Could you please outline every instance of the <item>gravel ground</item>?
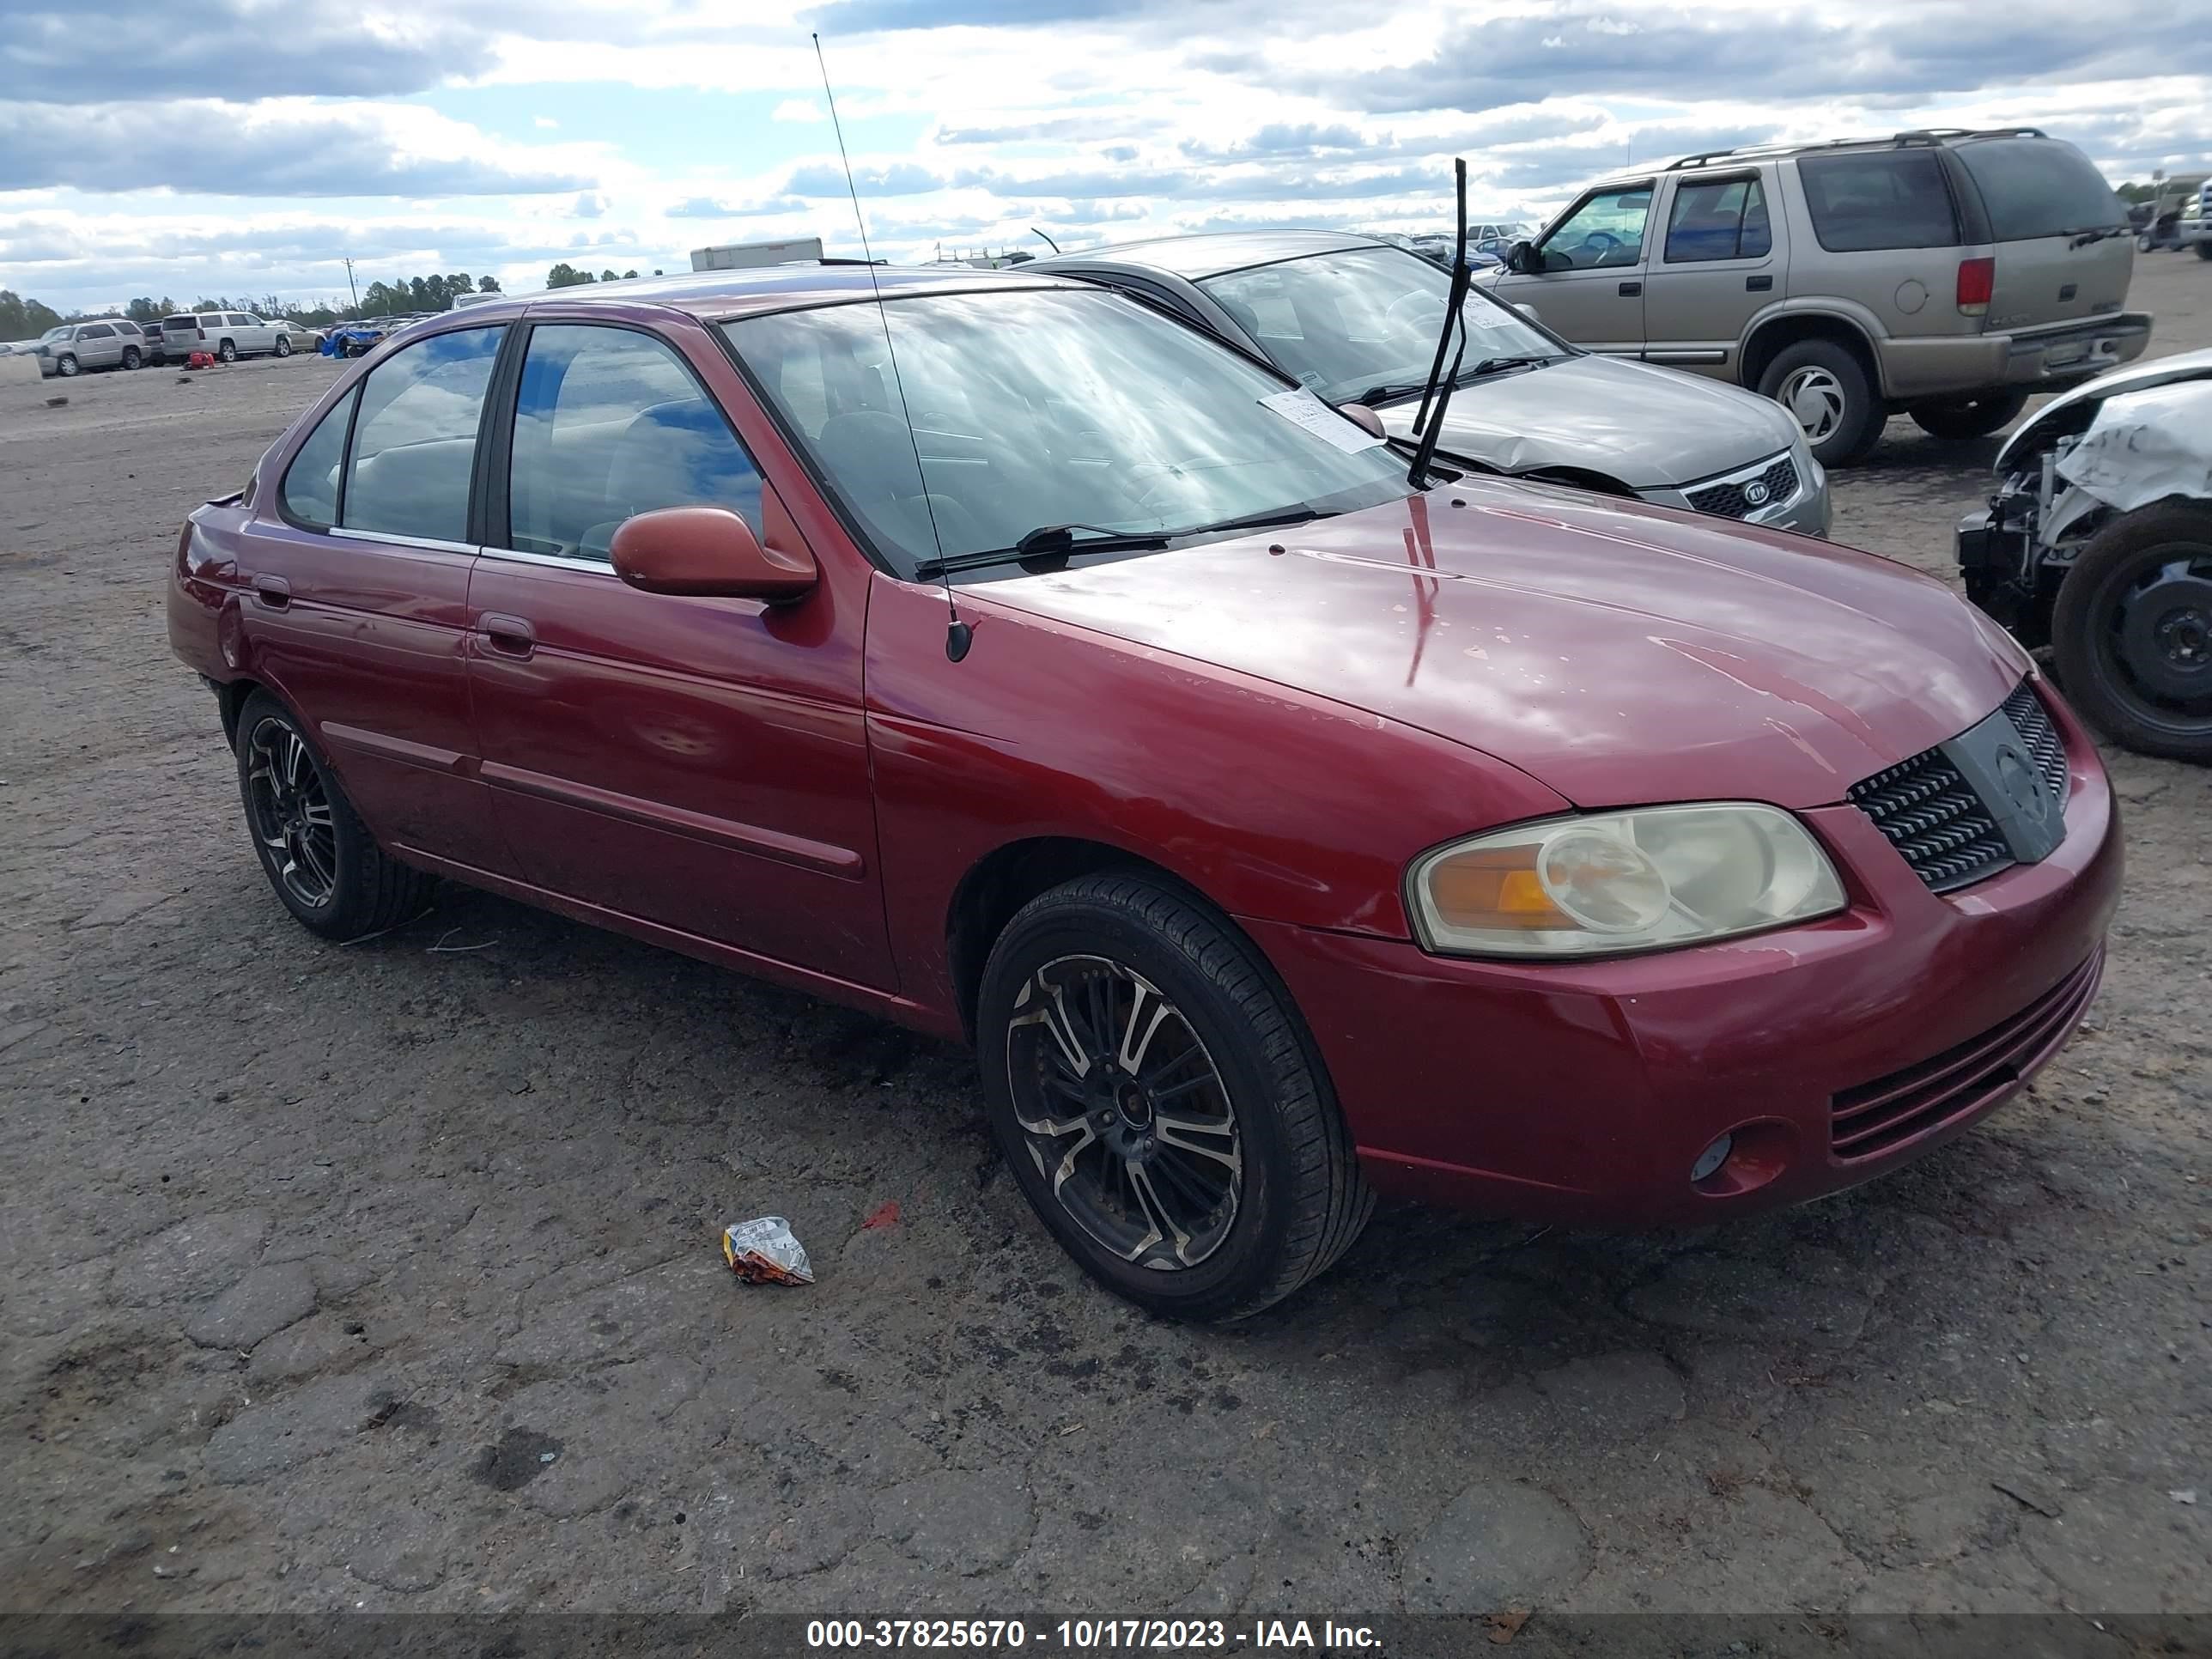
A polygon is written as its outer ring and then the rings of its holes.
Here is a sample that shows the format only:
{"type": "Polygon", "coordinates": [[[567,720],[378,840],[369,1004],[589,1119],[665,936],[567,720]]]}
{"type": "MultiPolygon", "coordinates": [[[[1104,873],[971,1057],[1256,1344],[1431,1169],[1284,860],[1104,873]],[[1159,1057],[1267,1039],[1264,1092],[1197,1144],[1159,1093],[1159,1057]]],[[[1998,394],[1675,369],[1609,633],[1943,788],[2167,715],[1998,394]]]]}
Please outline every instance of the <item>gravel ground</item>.
{"type": "MultiPolygon", "coordinates": [[[[1157,1324],[1093,1290],[1059,1255],[994,1163],[964,1056],[826,1006],[465,890],[392,935],[335,949],[288,922],[246,845],[212,702],[167,653],[160,583],[183,513],[246,469],[334,370],[297,358],[182,377],[168,369],[5,391],[0,429],[0,1160],[9,1177],[0,1225],[0,1607],[56,1611],[325,1609],[1382,1613],[1530,1607],[1545,1618],[1611,1612],[2167,1612],[2212,1610],[2212,1210],[2207,1210],[2212,836],[2203,772],[2116,754],[2132,869],[2103,995],[2082,1033],[2027,1096],[1972,1135],[1883,1182],[1808,1209],[1690,1236],[1540,1232],[1412,1208],[1387,1209],[1339,1271],[1290,1304],[1225,1333],[1157,1324]],[[718,1224],[770,1211],[792,1217],[821,1277],[806,1291],[742,1289],[719,1261],[718,1224]]],[[[1900,420],[1871,465],[1838,479],[1838,538],[1946,571],[1953,520],[1982,496],[1993,444],[1939,445],[1900,420]]],[[[2212,342],[2212,264],[2165,253],[2141,259],[2136,299],[2160,315],[2157,350],[2212,342]]]]}

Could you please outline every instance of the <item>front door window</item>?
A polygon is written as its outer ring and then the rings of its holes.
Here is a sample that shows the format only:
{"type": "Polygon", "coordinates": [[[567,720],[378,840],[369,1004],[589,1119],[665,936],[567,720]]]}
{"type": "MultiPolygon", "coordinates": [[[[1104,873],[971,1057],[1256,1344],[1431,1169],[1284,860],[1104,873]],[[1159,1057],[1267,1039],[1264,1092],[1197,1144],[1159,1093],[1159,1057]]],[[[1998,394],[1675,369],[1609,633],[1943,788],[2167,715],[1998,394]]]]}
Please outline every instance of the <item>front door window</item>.
{"type": "Polygon", "coordinates": [[[1542,245],[1542,269],[1547,272],[1636,265],[1642,258],[1644,229],[1651,203],[1652,188],[1648,183],[1595,191],[1547,236],[1542,245]]]}

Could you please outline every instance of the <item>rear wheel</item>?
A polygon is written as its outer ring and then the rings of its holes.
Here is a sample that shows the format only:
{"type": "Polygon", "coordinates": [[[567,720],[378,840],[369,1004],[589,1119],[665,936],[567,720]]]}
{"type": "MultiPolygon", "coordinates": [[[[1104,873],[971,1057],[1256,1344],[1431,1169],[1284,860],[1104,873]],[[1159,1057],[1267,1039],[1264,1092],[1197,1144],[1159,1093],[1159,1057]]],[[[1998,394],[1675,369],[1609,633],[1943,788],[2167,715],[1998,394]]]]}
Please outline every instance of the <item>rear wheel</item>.
{"type": "Polygon", "coordinates": [[[1797,420],[1815,459],[1826,467],[1846,466],[1863,459],[1878,442],[1886,416],[1871,376],[1860,357],[1844,345],[1826,338],[1812,338],[1785,347],[1768,365],[1759,379],[1759,392],[1783,404],[1797,420]]]}
{"type": "Polygon", "coordinates": [[[2114,520],[2091,539],[2061,583],[2051,620],[2054,655],[2064,690],[2082,714],[2128,749],[2174,758],[2212,760],[2212,507],[2172,501],[2141,509],[2114,520]]]}
{"type": "Polygon", "coordinates": [[[220,343],[216,355],[222,362],[228,363],[234,362],[238,355],[234,343],[226,338],[220,343]]]}
{"type": "Polygon", "coordinates": [[[1991,391],[1967,397],[1914,404],[1908,411],[1913,422],[1931,436],[1948,440],[1970,440],[1989,436],[2011,422],[2025,405],[2028,393],[2024,391],[1991,391]]]}
{"type": "Polygon", "coordinates": [[[349,939],[388,928],[426,908],[435,879],[387,857],[362,825],[333,775],[283,705],[264,692],[256,692],[241,709],[236,730],[238,773],[247,826],[258,857],[278,899],[301,925],[325,939],[349,939]]]}
{"type": "Polygon", "coordinates": [[[138,349],[134,347],[126,347],[122,353],[121,366],[125,370],[135,370],[139,368],[141,362],[141,354],[138,349]]]}
{"type": "Polygon", "coordinates": [[[1374,1206],[1332,1094],[1295,1009],[1252,947],[1226,921],[1184,894],[1139,875],[1107,873],[1069,882],[1025,905],[994,944],[978,996],[976,1036],[991,1127],[1021,1188],[1048,1229],[1086,1271],[1111,1290],[1156,1312],[1198,1320],[1231,1320],[1267,1308],[1333,1264],[1363,1229],[1374,1206]]]}

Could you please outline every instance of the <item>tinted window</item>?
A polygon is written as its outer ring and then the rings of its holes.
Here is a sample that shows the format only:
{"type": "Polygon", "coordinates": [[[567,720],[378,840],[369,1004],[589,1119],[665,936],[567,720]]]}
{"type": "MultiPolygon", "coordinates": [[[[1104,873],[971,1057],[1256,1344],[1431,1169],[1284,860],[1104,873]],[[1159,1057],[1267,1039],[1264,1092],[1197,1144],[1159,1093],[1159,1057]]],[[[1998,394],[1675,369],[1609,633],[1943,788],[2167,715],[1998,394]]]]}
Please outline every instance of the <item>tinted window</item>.
{"type": "Polygon", "coordinates": [[[1669,262],[1688,262],[1762,257],[1771,250],[1771,228],[1761,182],[1756,176],[1678,184],[1668,218],[1663,257],[1669,262]]]}
{"type": "Polygon", "coordinates": [[[476,440],[483,398],[503,330],[493,325],[434,335],[407,347],[371,373],[365,382],[348,470],[342,523],[346,528],[454,542],[465,540],[476,440]]]}
{"type": "Polygon", "coordinates": [[[510,480],[510,544],[520,550],[606,561],[613,531],[628,517],[662,507],[717,505],[738,512],[761,533],[761,478],[724,417],[671,347],[650,337],[628,330],[581,325],[546,325],[533,331],[524,364],[516,412],[510,480]]]}
{"type": "Polygon", "coordinates": [[[315,528],[329,528],[337,521],[337,487],[346,434],[355,398],[348,396],[326,414],[295,455],[286,472],[282,487],[282,505],[287,518],[315,528]]]}
{"type": "MultiPolygon", "coordinates": [[[[1358,397],[1381,386],[1414,385],[1425,381],[1445,316],[1450,276],[1435,264],[1395,248],[1364,248],[1312,256],[1203,279],[1199,285],[1254,336],[1272,361],[1331,403],[1358,397]]],[[[1554,356],[1561,349],[1513,311],[1474,291],[1463,306],[1469,363],[1496,356],[1554,356]]]]}
{"type": "Polygon", "coordinates": [[[896,300],[884,306],[842,304],[746,319],[724,325],[742,357],[840,501],[896,568],[908,572],[940,547],[946,555],[1009,548],[1031,530],[1074,522],[1121,531],[1201,533],[1218,520],[1300,507],[1340,513],[1405,495],[1404,459],[1383,446],[1344,451],[1261,401],[1287,397],[1310,415],[1309,398],[1218,343],[1106,290],[999,289],[985,293],[896,300]],[[901,415],[894,382],[886,373],[885,327],[896,336],[897,369],[912,426],[901,415]]]}
{"type": "Polygon", "coordinates": [[[1957,246],[1960,238],[1940,160],[1931,149],[1802,157],[1797,166],[1817,237],[1824,250],[1843,252],[1957,246]]]}
{"type": "Polygon", "coordinates": [[[1642,184],[1597,192],[1581,204],[1544,240],[1544,270],[1552,270],[1631,265],[1640,262],[1644,234],[1652,196],[1651,185],[1642,184]]]}
{"type": "Polygon", "coordinates": [[[192,331],[198,327],[198,319],[189,316],[177,316],[164,319],[161,325],[164,331],[192,331]]]}
{"type": "Polygon", "coordinates": [[[85,339],[106,339],[114,337],[114,330],[104,323],[87,325],[80,330],[79,337],[85,339]]]}
{"type": "Polygon", "coordinates": [[[2071,145],[2053,141],[2021,138],[1978,141],[1959,145],[1955,150],[1981,194],[1997,241],[2023,240],[2125,225],[2127,211],[2094,165],[2071,145]]]}

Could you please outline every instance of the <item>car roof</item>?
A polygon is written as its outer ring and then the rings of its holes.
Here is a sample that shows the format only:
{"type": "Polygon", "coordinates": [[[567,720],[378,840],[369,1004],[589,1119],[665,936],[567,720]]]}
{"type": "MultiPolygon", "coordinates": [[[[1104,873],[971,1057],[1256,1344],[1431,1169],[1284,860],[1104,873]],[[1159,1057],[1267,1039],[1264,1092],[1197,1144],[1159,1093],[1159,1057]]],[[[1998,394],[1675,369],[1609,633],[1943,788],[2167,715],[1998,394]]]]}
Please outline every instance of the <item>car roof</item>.
{"type": "Polygon", "coordinates": [[[1194,281],[1217,275],[1314,254],[1391,245],[1372,235],[1304,228],[1220,232],[1154,239],[1083,251],[1040,261],[1025,269],[1045,273],[1099,265],[1118,265],[1159,270],[1194,281]]]}
{"type": "Polygon", "coordinates": [[[675,310],[718,321],[757,313],[868,300],[879,291],[887,298],[1015,288],[1080,288],[1072,280],[1032,275],[1034,264],[1004,271],[954,269],[910,268],[805,262],[778,265],[597,283],[523,295],[436,314],[434,321],[465,316],[473,326],[532,314],[580,310],[617,318],[675,310]]]}
{"type": "Polygon", "coordinates": [[[1846,153],[1941,148],[1988,140],[2027,139],[2059,143],[2038,128],[2019,127],[1991,129],[1953,128],[1911,130],[1890,135],[1755,145],[1694,154],[1610,173],[1580,187],[1586,191],[1651,181],[1656,174],[1736,167],[1767,161],[1794,158],[1810,154],[1846,153]]]}

